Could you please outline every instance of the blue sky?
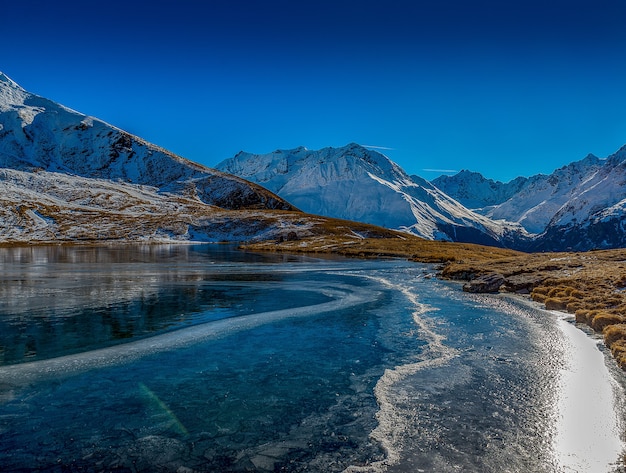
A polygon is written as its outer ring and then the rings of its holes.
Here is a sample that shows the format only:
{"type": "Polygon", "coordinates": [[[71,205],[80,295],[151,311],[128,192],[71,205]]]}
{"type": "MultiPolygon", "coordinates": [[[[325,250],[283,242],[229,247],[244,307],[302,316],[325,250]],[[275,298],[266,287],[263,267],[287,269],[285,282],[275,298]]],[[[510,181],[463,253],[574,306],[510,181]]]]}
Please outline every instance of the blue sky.
{"type": "Polygon", "coordinates": [[[604,158],[626,143],[626,4],[623,0],[563,1],[416,0],[412,1],[184,0],[139,2],[113,0],[105,2],[28,0],[2,5],[0,69],[28,90],[120,127],[194,161],[212,166],[242,150],[259,153],[302,146],[313,149],[355,142],[387,148],[383,152],[409,172],[431,180],[445,170],[471,169],[503,182],[524,174],[548,173],[591,152],[604,158]]]}

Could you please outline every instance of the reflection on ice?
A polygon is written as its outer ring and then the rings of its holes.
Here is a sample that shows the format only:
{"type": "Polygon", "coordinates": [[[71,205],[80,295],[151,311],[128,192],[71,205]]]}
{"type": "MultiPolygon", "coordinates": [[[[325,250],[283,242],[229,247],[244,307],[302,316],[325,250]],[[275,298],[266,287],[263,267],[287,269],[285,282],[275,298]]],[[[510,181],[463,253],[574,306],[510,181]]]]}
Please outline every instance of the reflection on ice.
{"type": "Polygon", "coordinates": [[[282,262],[284,258],[274,260],[253,255],[244,256],[227,248],[183,246],[136,246],[88,248],[49,247],[0,249],[0,365],[52,358],[127,342],[187,326],[233,316],[318,303],[329,299],[318,291],[301,292],[297,298],[291,297],[293,289],[285,289],[283,276],[276,262],[282,262]],[[257,272],[256,267],[264,267],[262,272],[257,272]]]}
{"type": "MultiPolygon", "coordinates": [[[[38,361],[13,365],[0,366],[0,377],[5,385],[12,386],[29,383],[36,379],[65,376],[101,367],[109,367],[130,362],[140,357],[160,352],[179,349],[189,345],[232,334],[242,330],[249,330],[262,325],[286,319],[292,319],[347,309],[375,300],[377,296],[375,292],[363,290],[355,287],[339,285],[332,287],[325,285],[316,289],[313,282],[307,291],[316,291],[331,299],[331,301],[313,305],[239,316],[207,322],[171,332],[115,346],[38,361]]],[[[289,284],[285,288],[289,289],[289,284]]]]}

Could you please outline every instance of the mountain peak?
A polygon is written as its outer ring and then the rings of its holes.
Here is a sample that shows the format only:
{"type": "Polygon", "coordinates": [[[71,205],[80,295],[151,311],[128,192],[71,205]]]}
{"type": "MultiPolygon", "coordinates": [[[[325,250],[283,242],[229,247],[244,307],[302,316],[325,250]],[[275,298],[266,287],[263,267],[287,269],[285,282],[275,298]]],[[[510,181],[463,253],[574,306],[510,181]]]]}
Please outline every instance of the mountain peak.
{"type": "Polygon", "coordinates": [[[355,142],[350,142],[352,143],[348,143],[344,148],[351,149],[355,149],[367,151],[371,151],[369,149],[355,142]]]}
{"type": "MultiPolygon", "coordinates": [[[[467,169],[463,169],[457,173],[456,176],[467,178],[470,177],[480,179],[486,179],[482,174],[476,171],[472,171],[467,169]]],[[[442,175],[442,177],[450,177],[452,176],[442,175]]]]}
{"type": "Polygon", "coordinates": [[[421,178],[412,179],[396,164],[379,152],[356,143],[350,143],[341,147],[327,147],[314,151],[289,152],[251,155],[240,155],[217,164],[217,168],[263,185],[305,212],[374,224],[389,228],[399,229],[429,239],[467,239],[484,243],[496,244],[505,231],[504,226],[477,215],[455,202],[421,178]]]}
{"type": "Polygon", "coordinates": [[[607,158],[607,161],[610,166],[614,166],[619,165],[624,162],[626,161],[626,145],[624,145],[614,153],[607,158]]]}
{"type": "Polygon", "coordinates": [[[3,85],[7,85],[14,88],[18,88],[23,90],[18,84],[1,71],[0,72],[0,81],[3,85]]]}
{"type": "Polygon", "coordinates": [[[23,105],[26,98],[29,94],[23,88],[4,73],[0,72],[0,111],[6,111],[9,107],[17,105],[23,105]]]}
{"type": "Polygon", "coordinates": [[[70,109],[43,97],[27,92],[5,74],[0,73],[0,129],[3,135],[0,141],[0,167],[26,172],[38,170],[74,175],[89,179],[104,179],[154,187],[161,192],[183,195],[193,195],[198,201],[227,209],[256,208],[277,208],[292,209],[292,206],[256,185],[188,161],[106,123],[70,109]]]}

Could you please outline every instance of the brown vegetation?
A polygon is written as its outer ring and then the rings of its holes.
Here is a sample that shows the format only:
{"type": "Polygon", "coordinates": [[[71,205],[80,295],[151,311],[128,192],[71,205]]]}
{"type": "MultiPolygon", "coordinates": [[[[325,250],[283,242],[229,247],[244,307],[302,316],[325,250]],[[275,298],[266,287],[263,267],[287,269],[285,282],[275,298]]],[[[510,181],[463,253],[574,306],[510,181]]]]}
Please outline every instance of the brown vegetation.
{"type": "Polygon", "coordinates": [[[547,309],[568,312],[574,314],[577,322],[588,325],[597,332],[603,334],[605,343],[621,367],[626,370],[626,291],[623,290],[626,285],[626,249],[617,249],[579,253],[538,253],[488,261],[476,261],[469,263],[450,263],[443,271],[442,276],[453,279],[471,279],[485,274],[494,273],[503,274],[505,281],[501,290],[510,290],[511,286],[506,282],[516,280],[515,292],[528,292],[533,300],[544,304],[547,309]]]}
{"type": "Polygon", "coordinates": [[[245,245],[246,249],[258,251],[274,251],[298,253],[329,253],[352,257],[370,258],[389,257],[403,257],[417,262],[432,263],[447,263],[453,261],[463,262],[476,260],[481,261],[520,255],[523,253],[510,250],[473,244],[430,241],[398,231],[384,229],[371,225],[320,217],[320,223],[311,229],[311,235],[296,241],[269,241],[245,245]]]}

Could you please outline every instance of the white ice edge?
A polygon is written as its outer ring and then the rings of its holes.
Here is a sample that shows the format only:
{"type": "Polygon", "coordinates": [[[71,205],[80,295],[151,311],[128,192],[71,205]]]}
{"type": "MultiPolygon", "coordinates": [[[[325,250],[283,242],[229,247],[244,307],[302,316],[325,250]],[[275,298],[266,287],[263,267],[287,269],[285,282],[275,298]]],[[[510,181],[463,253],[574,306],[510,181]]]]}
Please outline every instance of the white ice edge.
{"type": "Polygon", "coordinates": [[[317,290],[334,300],[318,304],[222,319],[123,344],[55,358],[0,367],[0,384],[3,388],[24,385],[36,380],[47,378],[56,378],[87,371],[92,369],[119,365],[131,362],[141,357],[161,352],[174,350],[244,330],[248,330],[262,325],[282,320],[306,317],[345,309],[376,300],[378,294],[374,291],[353,286],[339,284],[317,290]]]}
{"type": "Polygon", "coordinates": [[[384,459],[364,466],[349,466],[342,473],[379,473],[387,470],[389,466],[396,464],[400,461],[399,440],[407,436],[406,423],[396,408],[392,400],[391,390],[396,383],[422,370],[444,365],[457,356],[458,352],[454,349],[444,344],[445,337],[436,332],[424,315],[435,309],[418,301],[417,295],[407,288],[400,284],[395,284],[383,278],[372,278],[376,281],[403,294],[410,304],[412,309],[411,313],[413,321],[419,330],[419,338],[427,342],[426,350],[429,358],[385,370],[384,374],[378,381],[374,389],[375,396],[379,409],[376,415],[378,426],[371,432],[370,437],[381,445],[386,454],[384,459]]]}
{"type": "Polygon", "coordinates": [[[601,341],[582,330],[574,324],[572,315],[564,312],[545,309],[536,302],[503,293],[504,297],[555,318],[557,326],[563,335],[565,343],[563,357],[569,362],[561,367],[556,400],[556,433],[553,439],[553,446],[556,462],[564,472],[610,472],[616,470],[618,462],[626,450],[624,439],[625,422],[620,418],[620,407],[624,407],[625,390],[606,365],[615,361],[606,357],[599,347],[601,341]]]}
{"type": "Polygon", "coordinates": [[[557,317],[557,325],[565,337],[568,363],[560,369],[556,433],[554,440],[554,447],[558,462],[564,471],[573,471],[605,472],[614,471],[618,460],[624,452],[625,446],[623,439],[624,426],[617,409],[624,396],[624,390],[611,373],[606,364],[606,357],[597,346],[599,342],[569,322],[571,315],[550,311],[557,317]]]}
{"type": "MultiPolygon", "coordinates": [[[[509,296],[510,300],[551,315],[556,318],[557,325],[567,343],[565,357],[571,362],[561,369],[558,392],[556,392],[556,433],[552,446],[557,464],[562,472],[613,472],[626,448],[623,434],[625,426],[619,415],[618,407],[626,394],[606,365],[606,356],[599,350],[598,341],[570,322],[571,315],[543,309],[536,304],[518,297],[509,296]]],[[[400,453],[397,449],[397,440],[403,438],[402,423],[388,394],[395,383],[422,370],[444,365],[457,356],[458,352],[444,344],[445,338],[433,330],[423,315],[434,309],[419,302],[416,295],[406,288],[382,279],[374,278],[379,282],[403,293],[413,307],[412,317],[420,332],[420,337],[427,341],[429,353],[433,358],[385,370],[375,387],[375,395],[380,408],[377,414],[378,425],[369,436],[381,444],[386,454],[386,458],[365,466],[350,466],[342,473],[381,473],[400,461],[400,453]]]]}

